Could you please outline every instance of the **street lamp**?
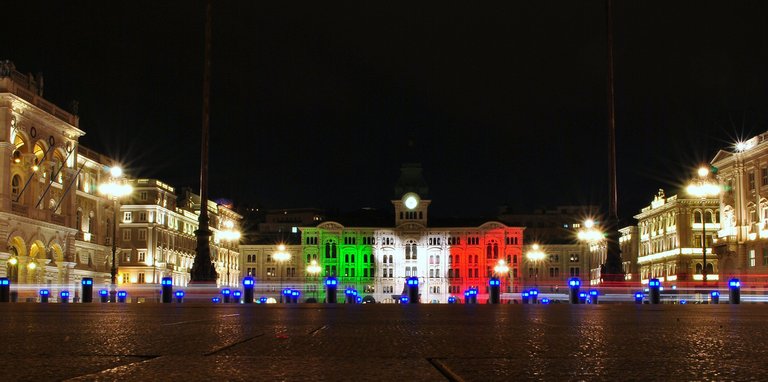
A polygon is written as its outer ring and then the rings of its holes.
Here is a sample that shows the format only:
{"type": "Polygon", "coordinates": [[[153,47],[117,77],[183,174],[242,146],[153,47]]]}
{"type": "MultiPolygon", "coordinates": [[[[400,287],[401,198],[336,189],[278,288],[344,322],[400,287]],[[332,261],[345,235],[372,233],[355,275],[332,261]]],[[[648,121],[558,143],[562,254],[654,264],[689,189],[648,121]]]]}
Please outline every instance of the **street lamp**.
{"type": "Polygon", "coordinates": [[[231,243],[239,240],[242,234],[237,230],[234,229],[234,222],[230,220],[226,220],[223,224],[225,230],[217,232],[218,239],[225,241],[227,245],[226,246],[227,252],[226,261],[223,262],[227,269],[227,276],[225,285],[230,286],[232,285],[230,278],[231,258],[231,243]]]}
{"type": "Polygon", "coordinates": [[[718,196],[721,192],[721,188],[717,183],[712,181],[709,177],[710,173],[709,169],[705,167],[698,168],[698,178],[688,185],[686,189],[689,195],[700,198],[702,202],[702,209],[701,213],[702,221],[702,260],[703,264],[702,269],[702,279],[705,284],[707,280],[706,241],[706,217],[704,209],[706,205],[706,199],[718,196]]]}
{"type": "Polygon", "coordinates": [[[285,251],[285,245],[281,244],[278,247],[278,251],[273,254],[273,258],[280,264],[281,271],[280,274],[280,303],[284,302],[283,301],[283,276],[284,268],[281,264],[291,259],[291,254],[285,251]]]}
{"type": "Polygon", "coordinates": [[[533,244],[530,250],[525,254],[528,260],[534,263],[535,269],[535,274],[534,272],[535,279],[534,286],[538,287],[538,272],[539,274],[538,263],[539,261],[543,260],[546,254],[541,250],[539,244],[533,244]]]}
{"type": "Polygon", "coordinates": [[[121,168],[117,166],[110,167],[110,182],[99,185],[98,189],[100,193],[113,199],[113,208],[112,251],[111,280],[109,299],[110,302],[116,302],[116,282],[117,271],[116,264],[116,239],[118,212],[118,206],[117,202],[120,197],[128,195],[132,192],[132,187],[120,181],[123,173],[121,168]]]}
{"type": "MultiPolygon", "coordinates": [[[[587,244],[588,246],[603,241],[606,235],[596,227],[596,222],[592,219],[586,219],[582,225],[583,228],[578,231],[577,236],[578,240],[587,244]]],[[[592,250],[590,249],[587,259],[588,259],[588,267],[590,282],[592,285],[592,250]]],[[[599,280],[603,277],[601,275],[595,279],[599,280]]],[[[602,264],[603,260],[599,260],[598,263],[602,264]]],[[[576,275],[571,274],[572,277],[576,275]]]]}
{"type": "Polygon", "coordinates": [[[314,296],[316,302],[317,300],[317,276],[321,270],[321,268],[318,264],[316,260],[312,260],[310,264],[310,265],[307,266],[307,272],[313,276],[315,283],[313,284],[314,296]]]}
{"type": "Polygon", "coordinates": [[[499,259],[497,263],[494,268],[494,269],[495,274],[500,278],[498,279],[505,278],[509,271],[509,268],[504,259],[499,259]]]}

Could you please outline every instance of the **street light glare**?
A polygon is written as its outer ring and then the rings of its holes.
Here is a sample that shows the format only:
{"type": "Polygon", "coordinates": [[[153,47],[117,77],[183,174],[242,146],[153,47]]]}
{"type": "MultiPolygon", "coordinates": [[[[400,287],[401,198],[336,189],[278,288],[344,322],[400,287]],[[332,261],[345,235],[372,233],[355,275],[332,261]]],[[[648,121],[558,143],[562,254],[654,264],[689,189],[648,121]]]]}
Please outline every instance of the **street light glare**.
{"type": "Polygon", "coordinates": [[[700,167],[697,172],[700,178],[701,177],[705,177],[709,175],[709,169],[705,167],[700,167]]]}
{"type": "Polygon", "coordinates": [[[118,166],[114,166],[110,168],[110,173],[112,177],[117,178],[121,176],[122,176],[123,172],[121,168],[118,166]]]}
{"type": "Polygon", "coordinates": [[[593,225],[595,224],[593,219],[586,219],[584,223],[585,228],[590,229],[595,226],[593,225]]]}

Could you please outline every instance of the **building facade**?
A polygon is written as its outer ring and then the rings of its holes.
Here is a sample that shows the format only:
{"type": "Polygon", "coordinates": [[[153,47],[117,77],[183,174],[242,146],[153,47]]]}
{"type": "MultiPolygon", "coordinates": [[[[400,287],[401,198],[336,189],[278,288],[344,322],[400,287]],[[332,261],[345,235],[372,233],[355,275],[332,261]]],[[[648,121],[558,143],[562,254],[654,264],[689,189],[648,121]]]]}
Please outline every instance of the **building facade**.
{"type": "Polygon", "coordinates": [[[714,251],[720,264],[720,273],[723,278],[740,277],[748,288],[768,285],[768,131],[736,145],[732,151],[720,150],[710,164],[717,170],[716,177],[723,189],[720,199],[720,217],[723,225],[717,233],[717,240],[714,244],[714,251]]]}

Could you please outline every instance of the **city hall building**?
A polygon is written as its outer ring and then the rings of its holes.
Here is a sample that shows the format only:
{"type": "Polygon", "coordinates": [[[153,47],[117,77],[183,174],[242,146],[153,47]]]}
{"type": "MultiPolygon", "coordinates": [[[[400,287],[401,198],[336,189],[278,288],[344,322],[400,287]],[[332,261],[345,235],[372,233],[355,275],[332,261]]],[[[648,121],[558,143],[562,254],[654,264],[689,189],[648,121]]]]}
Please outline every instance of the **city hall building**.
{"type": "Polygon", "coordinates": [[[330,220],[311,226],[298,227],[301,233],[300,243],[285,246],[291,258],[282,265],[274,260],[275,245],[254,245],[241,247],[244,258],[244,269],[257,278],[257,289],[271,297],[282,287],[300,288],[306,298],[317,298],[321,303],[325,298],[325,289],[319,286],[326,277],[338,277],[340,302],[346,288],[355,288],[364,302],[394,302],[403,294],[407,277],[418,277],[421,303],[446,303],[451,295],[461,301],[465,290],[473,287],[478,288],[478,302],[488,299],[488,281],[495,275],[502,279],[502,292],[512,292],[520,282],[519,264],[522,260],[523,228],[507,226],[499,222],[489,221],[476,226],[430,225],[429,212],[430,200],[425,198],[427,190],[419,165],[409,164],[403,167],[395,191],[399,198],[391,201],[394,208],[394,226],[346,225],[342,222],[330,220]],[[319,268],[317,273],[308,272],[308,266],[314,262],[319,268]],[[265,290],[258,288],[259,283],[271,286],[265,290]],[[496,268],[501,264],[507,267],[496,268]]]}

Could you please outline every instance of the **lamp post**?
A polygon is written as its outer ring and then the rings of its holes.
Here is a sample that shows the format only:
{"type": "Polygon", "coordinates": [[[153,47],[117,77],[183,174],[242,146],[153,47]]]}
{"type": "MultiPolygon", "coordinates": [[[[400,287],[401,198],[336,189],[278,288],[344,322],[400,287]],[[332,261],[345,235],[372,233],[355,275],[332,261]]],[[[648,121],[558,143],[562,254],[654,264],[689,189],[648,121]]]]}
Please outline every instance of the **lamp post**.
{"type": "Polygon", "coordinates": [[[530,250],[526,253],[526,257],[529,261],[533,262],[535,267],[535,271],[534,275],[535,279],[534,286],[537,287],[538,281],[538,262],[544,259],[545,254],[540,248],[539,244],[533,244],[530,250]]]}
{"type": "Polygon", "coordinates": [[[506,277],[509,271],[509,268],[504,259],[499,259],[497,263],[494,268],[495,273],[499,279],[505,278],[506,280],[506,277]]]}
{"type": "Polygon", "coordinates": [[[310,264],[310,265],[307,266],[307,272],[313,276],[314,280],[313,286],[314,294],[315,301],[317,301],[317,276],[321,270],[321,267],[318,265],[316,260],[312,260],[310,264]]]}
{"type": "Polygon", "coordinates": [[[715,197],[719,195],[721,190],[719,185],[711,180],[709,176],[710,172],[708,168],[702,167],[697,170],[698,175],[698,179],[694,180],[686,189],[689,195],[700,198],[702,202],[702,209],[701,213],[702,219],[702,260],[703,264],[702,269],[702,275],[703,283],[707,282],[706,240],[706,217],[704,209],[706,205],[706,198],[715,197]]]}
{"type": "Polygon", "coordinates": [[[283,301],[283,276],[284,268],[282,263],[283,263],[291,259],[291,254],[285,251],[285,245],[281,244],[278,247],[278,251],[273,254],[273,258],[277,261],[280,266],[281,270],[280,275],[280,303],[284,302],[283,301]]]}
{"type": "Polygon", "coordinates": [[[241,234],[238,230],[234,229],[234,222],[230,220],[223,221],[224,231],[219,231],[217,235],[219,240],[223,240],[226,244],[227,254],[225,261],[223,263],[227,270],[226,282],[224,284],[228,286],[232,286],[230,278],[231,258],[231,244],[235,241],[239,241],[241,234]]]}
{"type": "MultiPolygon", "coordinates": [[[[605,238],[605,234],[597,228],[594,220],[590,219],[586,219],[582,225],[583,229],[580,229],[577,234],[578,240],[585,243],[589,245],[600,242],[605,238]]],[[[588,261],[590,284],[592,284],[591,266],[592,262],[592,255],[590,250],[588,261]]],[[[602,260],[597,262],[600,264],[603,264],[602,260]]],[[[602,278],[602,274],[598,279],[602,278]]],[[[576,275],[570,275],[573,277],[576,275]]]]}
{"type": "Polygon", "coordinates": [[[116,232],[117,234],[118,205],[117,201],[120,197],[128,195],[133,191],[130,185],[120,182],[123,173],[121,168],[117,166],[110,167],[110,182],[99,185],[99,192],[112,198],[113,202],[112,249],[111,280],[110,286],[109,302],[116,302],[116,282],[117,271],[116,262],[116,232]]]}

